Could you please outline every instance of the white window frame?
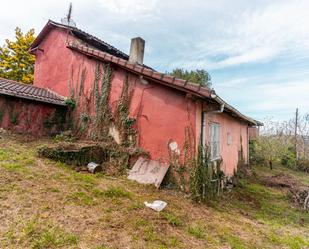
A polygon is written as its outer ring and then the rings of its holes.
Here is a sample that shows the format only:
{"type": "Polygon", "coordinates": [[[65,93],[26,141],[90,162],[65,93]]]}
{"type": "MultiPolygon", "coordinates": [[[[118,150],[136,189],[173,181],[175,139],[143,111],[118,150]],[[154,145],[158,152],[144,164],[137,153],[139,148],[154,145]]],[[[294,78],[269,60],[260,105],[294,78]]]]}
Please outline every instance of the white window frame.
{"type": "Polygon", "coordinates": [[[210,159],[213,161],[217,160],[221,158],[221,153],[220,144],[221,146],[220,139],[220,125],[219,123],[211,122],[209,124],[209,137],[210,155],[210,159]]]}

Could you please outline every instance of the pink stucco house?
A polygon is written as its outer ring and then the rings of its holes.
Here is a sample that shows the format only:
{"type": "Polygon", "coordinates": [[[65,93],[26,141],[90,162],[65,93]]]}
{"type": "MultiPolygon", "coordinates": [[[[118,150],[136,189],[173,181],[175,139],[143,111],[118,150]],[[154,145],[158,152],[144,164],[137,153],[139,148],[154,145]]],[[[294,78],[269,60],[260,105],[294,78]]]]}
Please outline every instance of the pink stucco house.
{"type": "MultiPolygon", "coordinates": [[[[81,30],[51,21],[48,22],[39,34],[29,50],[36,57],[34,83],[32,94],[36,95],[35,89],[41,89],[49,94],[58,101],[44,103],[37,98],[27,99],[39,106],[46,105],[50,108],[62,108],[66,98],[70,98],[70,89],[67,84],[79,84],[81,72],[88,72],[84,74],[82,94],[89,97],[96,76],[94,72],[98,63],[107,63],[112,69],[111,88],[108,102],[112,112],[115,112],[126,79],[131,89],[130,94],[129,117],[135,120],[134,128],[136,132],[136,145],[147,151],[152,159],[168,162],[170,149],[183,157],[184,147],[188,139],[190,145],[195,152],[200,143],[210,146],[211,158],[215,160],[222,158],[223,162],[221,166],[226,175],[232,175],[237,166],[239,158],[239,151],[243,151],[245,160],[248,160],[248,154],[249,128],[261,125],[258,121],[244,115],[220,98],[214,90],[160,73],[143,64],[144,48],[144,41],[140,38],[133,38],[131,44],[130,55],[125,54],[114,47],[81,30]]],[[[116,142],[120,143],[117,129],[110,127],[110,134],[116,142]]],[[[5,97],[6,93],[2,90],[0,81],[0,95],[5,97]]],[[[41,126],[37,125],[36,132],[44,134],[41,130],[41,126]]],[[[16,98],[23,100],[23,96],[16,94],[16,98]]],[[[24,131],[34,130],[25,126],[24,131]]]]}

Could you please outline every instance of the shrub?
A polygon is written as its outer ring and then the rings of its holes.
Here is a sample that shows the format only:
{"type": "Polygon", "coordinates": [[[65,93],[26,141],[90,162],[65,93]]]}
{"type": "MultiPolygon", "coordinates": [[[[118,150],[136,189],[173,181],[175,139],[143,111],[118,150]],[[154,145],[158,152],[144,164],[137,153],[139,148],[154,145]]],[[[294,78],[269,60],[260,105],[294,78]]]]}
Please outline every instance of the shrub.
{"type": "Polygon", "coordinates": [[[284,166],[291,168],[295,168],[296,162],[296,158],[295,151],[293,147],[288,147],[286,151],[281,157],[281,164],[284,166]]]}
{"type": "Polygon", "coordinates": [[[302,158],[298,160],[297,165],[297,169],[301,171],[309,173],[309,159],[303,158],[302,158]]]}

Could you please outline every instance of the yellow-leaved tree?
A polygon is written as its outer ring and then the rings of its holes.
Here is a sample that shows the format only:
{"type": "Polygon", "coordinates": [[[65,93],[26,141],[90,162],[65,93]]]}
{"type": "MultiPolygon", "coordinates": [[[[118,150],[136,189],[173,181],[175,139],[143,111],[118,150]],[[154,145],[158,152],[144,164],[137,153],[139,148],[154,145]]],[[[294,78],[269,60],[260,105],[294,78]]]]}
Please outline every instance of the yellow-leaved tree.
{"type": "Polygon", "coordinates": [[[27,52],[35,38],[34,33],[34,29],[29,30],[25,35],[18,26],[15,30],[15,35],[16,41],[11,41],[7,38],[4,46],[0,47],[0,77],[8,79],[14,80],[25,83],[32,84],[33,82],[34,67],[35,57],[27,52]]]}

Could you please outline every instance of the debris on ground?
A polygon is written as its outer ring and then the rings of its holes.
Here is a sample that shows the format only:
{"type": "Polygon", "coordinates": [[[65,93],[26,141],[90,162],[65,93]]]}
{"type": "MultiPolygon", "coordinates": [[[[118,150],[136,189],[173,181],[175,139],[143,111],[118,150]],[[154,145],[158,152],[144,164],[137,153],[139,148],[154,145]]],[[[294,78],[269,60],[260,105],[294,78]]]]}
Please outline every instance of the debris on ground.
{"type": "Polygon", "coordinates": [[[274,175],[265,177],[262,181],[266,186],[273,187],[290,188],[294,188],[298,186],[299,185],[298,182],[293,176],[282,173],[281,173],[274,175]]]}
{"type": "Polygon", "coordinates": [[[94,174],[98,172],[101,172],[102,170],[102,169],[101,165],[98,164],[94,162],[90,162],[89,164],[88,162],[87,168],[89,172],[94,174]]]}
{"type": "Polygon", "coordinates": [[[275,187],[286,188],[290,191],[288,192],[292,198],[293,203],[297,206],[302,209],[309,210],[309,186],[305,186],[300,184],[295,177],[282,173],[280,173],[275,175],[266,177],[262,180],[265,185],[271,187],[275,187]]]}
{"type": "Polygon", "coordinates": [[[293,201],[296,205],[305,210],[308,210],[309,212],[309,187],[302,187],[300,188],[293,188],[289,189],[290,192],[292,196],[293,201]]]}
{"type": "Polygon", "coordinates": [[[158,162],[160,161],[151,160],[141,157],[139,157],[133,167],[129,172],[128,179],[137,181],[138,182],[144,184],[153,184],[158,188],[159,188],[161,183],[162,183],[163,179],[167,172],[169,167],[169,165],[162,163],[158,162]]]}
{"type": "Polygon", "coordinates": [[[144,201],[145,206],[146,206],[154,210],[159,212],[163,210],[167,205],[167,203],[163,201],[159,200],[155,200],[155,201],[151,203],[145,202],[144,201]]]}

